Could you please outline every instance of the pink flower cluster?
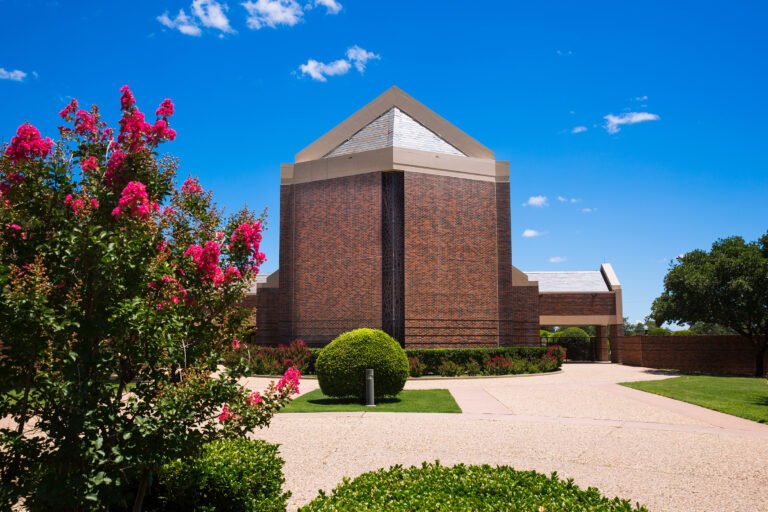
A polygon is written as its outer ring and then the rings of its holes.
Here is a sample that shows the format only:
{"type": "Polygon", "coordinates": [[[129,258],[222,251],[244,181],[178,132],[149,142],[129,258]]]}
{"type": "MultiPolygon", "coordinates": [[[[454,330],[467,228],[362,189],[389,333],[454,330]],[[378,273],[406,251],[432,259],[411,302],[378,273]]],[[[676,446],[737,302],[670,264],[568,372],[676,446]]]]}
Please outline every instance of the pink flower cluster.
{"type": "Polygon", "coordinates": [[[75,113],[75,132],[79,135],[87,135],[93,137],[98,135],[98,130],[96,118],[86,111],[81,109],[75,113]]]}
{"type": "Polygon", "coordinates": [[[80,161],[81,168],[85,172],[98,170],[98,159],[94,156],[90,156],[80,161]]]}
{"type": "Polygon", "coordinates": [[[301,375],[300,371],[293,367],[289,367],[286,371],[283,376],[279,381],[276,387],[279,391],[287,387],[291,393],[299,393],[299,386],[301,375]]]}
{"type": "Polygon", "coordinates": [[[64,119],[68,119],[71,114],[78,110],[79,105],[77,100],[73,98],[67,106],[59,112],[59,116],[64,119]]]}
{"type": "Polygon", "coordinates": [[[124,213],[129,213],[131,217],[139,219],[148,219],[152,211],[157,211],[159,208],[156,202],[150,202],[146,191],[146,187],[143,183],[136,181],[130,181],[123,190],[117,206],[112,210],[112,215],[117,218],[121,217],[124,213]]]}
{"type": "Polygon", "coordinates": [[[169,100],[165,100],[157,111],[165,114],[152,125],[145,120],[144,114],[135,107],[135,99],[128,86],[122,86],[121,91],[121,107],[124,113],[120,121],[120,131],[118,135],[118,142],[130,152],[142,151],[147,143],[155,145],[165,141],[175,140],[176,132],[168,127],[167,117],[173,113],[173,105],[169,100]]]}
{"type": "Polygon", "coordinates": [[[258,391],[254,391],[248,395],[247,400],[246,400],[248,405],[252,407],[258,405],[263,402],[262,401],[262,397],[258,391]]]}
{"type": "Polygon", "coordinates": [[[202,246],[191,244],[184,254],[185,257],[190,256],[195,264],[198,272],[204,280],[208,280],[216,286],[230,282],[241,277],[240,271],[235,266],[228,266],[223,270],[219,267],[220,249],[219,245],[213,241],[208,241],[202,246]]]}
{"type": "MultiPolygon", "coordinates": [[[[170,297],[165,305],[171,306],[169,304],[178,305],[183,300],[188,303],[190,302],[187,291],[181,283],[175,278],[169,275],[164,275],[160,281],[150,281],[147,285],[148,288],[157,290],[164,289],[170,294],[170,297]]],[[[163,308],[164,304],[159,302],[157,306],[158,311],[163,308]]]]}
{"type": "Polygon", "coordinates": [[[251,256],[255,266],[255,270],[258,271],[258,267],[266,261],[266,256],[259,251],[262,238],[262,225],[260,221],[256,221],[252,223],[242,223],[237,227],[231,237],[229,248],[231,249],[237,246],[243,247],[247,251],[252,253],[251,256]]]}
{"type": "Polygon", "coordinates": [[[110,186],[114,183],[119,176],[126,155],[119,149],[113,152],[110,156],[107,165],[107,170],[105,173],[105,180],[107,185],[110,186]]]}
{"type": "Polygon", "coordinates": [[[71,206],[73,212],[76,216],[86,212],[86,201],[88,201],[93,209],[97,209],[99,205],[98,199],[94,198],[90,198],[86,197],[85,199],[80,198],[76,198],[71,194],[69,194],[65,197],[64,204],[71,206]]]}
{"type": "Polygon", "coordinates": [[[196,195],[202,193],[203,189],[201,185],[195,179],[189,178],[183,183],[181,189],[183,194],[196,195]]]}
{"type": "Polygon", "coordinates": [[[16,136],[13,137],[5,152],[12,162],[22,162],[36,157],[45,158],[49,153],[53,145],[53,141],[49,138],[43,139],[38,129],[29,123],[24,123],[17,130],[16,136]]]}
{"type": "Polygon", "coordinates": [[[222,408],[221,412],[218,416],[219,423],[224,423],[236,417],[236,415],[229,409],[228,404],[225,403],[222,408]]]}
{"type": "Polygon", "coordinates": [[[23,231],[21,227],[17,224],[13,223],[14,224],[6,224],[6,228],[10,230],[9,234],[11,238],[17,238],[19,235],[23,241],[27,239],[27,233],[23,231]]]}
{"type": "Polygon", "coordinates": [[[166,98],[160,105],[156,111],[156,116],[165,118],[174,115],[174,105],[170,99],[166,98]]]}

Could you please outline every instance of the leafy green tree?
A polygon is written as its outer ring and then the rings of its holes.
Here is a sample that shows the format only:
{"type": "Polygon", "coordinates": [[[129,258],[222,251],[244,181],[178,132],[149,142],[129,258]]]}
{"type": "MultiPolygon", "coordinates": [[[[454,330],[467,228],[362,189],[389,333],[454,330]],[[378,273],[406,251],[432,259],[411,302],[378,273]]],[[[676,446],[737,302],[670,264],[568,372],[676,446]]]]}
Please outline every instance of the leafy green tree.
{"type": "Polygon", "coordinates": [[[116,133],[101,120],[98,109],[80,110],[75,100],[59,114],[72,126],[60,128],[62,140],[43,139],[35,127],[24,123],[0,157],[0,419],[0,508],[6,510],[23,500],[26,510],[84,510],[114,508],[141,510],[145,495],[159,468],[168,460],[195,455],[208,440],[243,436],[255,427],[264,426],[297,388],[298,376],[295,370],[261,396],[237,384],[246,366],[241,361],[220,372],[221,352],[236,347],[247,326],[247,311],[239,305],[265,257],[259,252],[262,219],[245,209],[226,219],[197,181],[189,178],[180,189],[175,188],[176,160],[158,157],[157,146],[177,136],[168,124],[174,108],[169,99],[158,107],[154,124],[147,122],[127,87],[122,88],[120,125],[116,133]]]}
{"type": "Polygon", "coordinates": [[[743,238],[736,236],[716,241],[710,251],[696,250],[679,257],[672,265],[664,281],[664,293],[654,301],[652,308],[653,316],[658,323],[669,322],[680,324],[695,324],[699,322],[723,326],[751,340],[754,346],[755,358],[755,374],[762,377],[765,373],[764,362],[768,332],[768,232],[755,242],[745,242],[743,238]]]}

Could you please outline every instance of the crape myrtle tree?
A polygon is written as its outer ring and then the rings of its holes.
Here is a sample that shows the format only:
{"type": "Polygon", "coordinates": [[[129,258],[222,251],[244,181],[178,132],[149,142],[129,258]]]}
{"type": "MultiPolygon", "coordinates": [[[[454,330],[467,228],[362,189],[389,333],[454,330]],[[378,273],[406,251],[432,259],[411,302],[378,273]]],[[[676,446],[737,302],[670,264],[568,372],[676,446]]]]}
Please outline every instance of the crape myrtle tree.
{"type": "Polygon", "coordinates": [[[247,323],[247,311],[239,305],[265,257],[259,249],[264,218],[244,209],[226,219],[196,179],[187,179],[178,190],[174,182],[178,163],[171,157],[158,157],[157,147],[177,135],[168,125],[175,108],[170,100],[162,101],[153,124],[145,120],[128,87],[122,87],[120,128],[115,132],[102,121],[97,107],[80,109],[75,99],[59,114],[68,124],[60,128],[60,140],[55,143],[29,124],[22,124],[0,158],[0,494],[0,509],[22,502],[30,510],[140,509],[161,464],[171,459],[194,455],[207,440],[244,435],[253,428],[266,426],[275,412],[298,390],[298,373],[293,369],[261,395],[237,384],[246,367],[241,362],[219,372],[220,354],[229,347],[237,348],[247,323]]]}
{"type": "Polygon", "coordinates": [[[755,355],[755,376],[765,375],[764,362],[768,332],[768,232],[756,241],[746,243],[743,238],[736,236],[716,241],[710,251],[696,250],[680,256],[672,265],[664,281],[664,293],[653,302],[652,315],[657,323],[670,322],[681,324],[717,324],[750,339],[754,345],[755,355]]]}

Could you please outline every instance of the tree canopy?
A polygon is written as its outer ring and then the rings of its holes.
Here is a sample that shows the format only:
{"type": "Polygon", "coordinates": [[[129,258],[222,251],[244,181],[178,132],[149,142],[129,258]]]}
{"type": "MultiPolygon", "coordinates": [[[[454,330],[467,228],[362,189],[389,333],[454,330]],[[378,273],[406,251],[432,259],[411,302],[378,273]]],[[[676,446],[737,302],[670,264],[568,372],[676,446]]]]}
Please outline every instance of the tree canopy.
{"type": "Polygon", "coordinates": [[[768,332],[768,232],[755,241],[747,242],[741,237],[736,236],[718,240],[712,246],[710,251],[695,250],[681,256],[672,264],[664,281],[664,292],[653,303],[652,316],[660,326],[664,321],[679,324],[717,324],[752,340],[755,348],[756,375],[761,376],[765,373],[764,362],[768,332]]]}

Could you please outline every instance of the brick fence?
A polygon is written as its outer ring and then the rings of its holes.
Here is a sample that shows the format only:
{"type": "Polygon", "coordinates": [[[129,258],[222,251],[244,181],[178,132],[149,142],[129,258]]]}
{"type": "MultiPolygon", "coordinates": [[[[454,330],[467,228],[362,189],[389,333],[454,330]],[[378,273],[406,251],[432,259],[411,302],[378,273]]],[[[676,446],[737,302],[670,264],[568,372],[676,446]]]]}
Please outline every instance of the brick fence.
{"type": "Polygon", "coordinates": [[[665,369],[674,369],[680,371],[753,376],[755,369],[755,352],[750,340],[740,336],[632,336],[623,338],[621,342],[621,363],[626,365],[665,369]]]}

